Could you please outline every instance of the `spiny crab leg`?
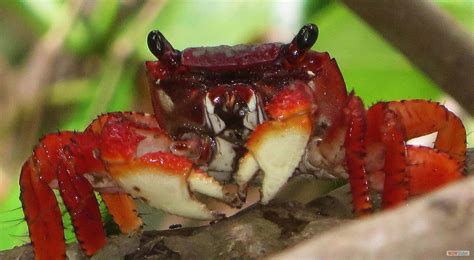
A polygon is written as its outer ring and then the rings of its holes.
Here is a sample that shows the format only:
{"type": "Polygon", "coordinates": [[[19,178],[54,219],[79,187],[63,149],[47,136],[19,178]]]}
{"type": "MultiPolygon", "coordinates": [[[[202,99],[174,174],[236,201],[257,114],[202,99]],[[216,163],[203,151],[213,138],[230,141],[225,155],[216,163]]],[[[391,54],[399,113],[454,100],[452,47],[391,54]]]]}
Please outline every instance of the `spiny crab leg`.
{"type": "Polygon", "coordinates": [[[20,197],[35,253],[36,259],[65,259],[65,247],[64,234],[61,213],[52,189],[57,188],[59,189],[67,209],[71,216],[72,222],[81,246],[87,254],[91,255],[105,244],[105,235],[97,203],[90,184],[83,176],[81,171],[86,169],[90,171],[101,171],[101,162],[93,158],[91,147],[96,147],[97,143],[93,135],[85,133],[64,132],[62,133],[48,135],[41,140],[40,144],[36,146],[31,157],[23,166],[20,177],[21,191],[20,197]]]}
{"type": "Polygon", "coordinates": [[[410,139],[432,133],[438,132],[436,140],[433,147],[447,154],[452,158],[457,161],[460,167],[464,168],[464,163],[466,151],[466,131],[461,120],[453,113],[439,103],[425,100],[408,100],[399,102],[387,102],[387,108],[397,113],[406,129],[406,138],[410,139]]]}
{"type": "Polygon", "coordinates": [[[347,166],[349,173],[349,183],[351,188],[352,200],[354,212],[357,216],[362,216],[371,213],[373,210],[373,206],[369,192],[369,188],[366,168],[364,160],[366,153],[365,132],[366,134],[366,120],[364,107],[361,99],[355,96],[352,92],[349,97],[348,104],[344,110],[347,127],[345,138],[345,153],[347,166]]]}
{"type": "MultiPolygon", "coordinates": [[[[368,124],[367,142],[369,147],[378,142],[384,143],[385,162],[383,166],[383,171],[385,176],[383,186],[383,207],[388,208],[398,205],[410,196],[425,193],[452,181],[462,178],[466,148],[466,139],[465,130],[459,118],[438,103],[424,100],[411,100],[409,101],[378,103],[371,107],[367,112],[368,124]],[[428,134],[438,132],[434,146],[434,149],[430,148],[407,145],[406,140],[428,134]]],[[[377,176],[372,169],[368,176],[377,176]]],[[[375,184],[375,188],[381,184],[375,184]]]]}
{"type": "Polygon", "coordinates": [[[301,159],[310,136],[312,130],[310,117],[311,105],[310,98],[302,85],[295,83],[274,97],[265,109],[272,120],[260,124],[251,135],[246,144],[248,151],[241,159],[239,163],[239,169],[236,174],[235,179],[240,188],[240,195],[244,196],[247,184],[260,168],[264,175],[261,192],[262,196],[261,202],[265,204],[269,202],[286,182],[290,178],[301,159]]]}
{"type": "Polygon", "coordinates": [[[134,232],[138,230],[143,224],[142,219],[138,217],[137,209],[134,201],[132,197],[127,193],[119,192],[121,193],[116,193],[100,192],[100,195],[107,208],[108,212],[112,217],[114,221],[119,227],[120,231],[125,234],[129,234],[134,232]]]}
{"type": "Polygon", "coordinates": [[[34,247],[35,255],[36,259],[65,259],[66,246],[64,240],[64,234],[61,213],[54,194],[48,184],[40,180],[37,169],[34,164],[33,160],[29,159],[23,166],[20,178],[21,189],[20,198],[23,205],[23,209],[28,226],[31,242],[34,247]]]}
{"type": "Polygon", "coordinates": [[[77,173],[75,168],[75,164],[74,158],[67,148],[61,151],[59,164],[57,170],[57,177],[61,196],[68,211],[71,216],[72,224],[73,224],[76,236],[81,246],[85,251],[87,255],[92,255],[106,244],[106,235],[103,226],[98,204],[92,186],[84,176],[77,173]]]}

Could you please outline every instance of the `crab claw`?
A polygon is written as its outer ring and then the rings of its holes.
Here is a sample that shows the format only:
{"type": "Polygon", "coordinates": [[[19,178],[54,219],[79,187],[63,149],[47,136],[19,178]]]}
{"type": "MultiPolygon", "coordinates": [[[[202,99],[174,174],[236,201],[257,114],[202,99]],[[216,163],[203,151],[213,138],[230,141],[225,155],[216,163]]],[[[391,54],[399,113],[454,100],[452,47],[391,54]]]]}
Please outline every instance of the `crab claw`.
{"type": "Polygon", "coordinates": [[[261,192],[262,196],[261,201],[264,205],[272,199],[291,176],[301,159],[310,136],[312,130],[310,116],[311,101],[306,90],[296,83],[283,91],[272,100],[266,108],[266,111],[273,120],[267,121],[257,127],[250,137],[246,145],[248,152],[243,156],[239,162],[239,168],[236,174],[235,179],[240,188],[239,195],[244,198],[247,184],[260,168],[264,175],[261,192]]]}
{"type": "Polygon", "coordinates": [[[194,198],[192,192],[196,192],[228,202],[235,200],[232,196],[225,192],[223,188],[219,183],[202,171],[193,169],[191,160],[165,152],[151,152],[125,165],[115,165],[108,167],[111,173],[122,189],[152,206],[172,214],[195,219],[210,220],[223,217],[224,215],[218,212],[209,210],[205,205],[194,198]]]}
{"type": "Polygon", "coordinates": [[[169,213],[189,218],[206,220],[210,220],[223,217],[221,213],[209,210],[206,206],[195,198],[193,193],[198,193],[221,200],[233,206],[238,206],[239,201],[237,195],[226,191],[218,182],[201,170],[194,168],[192,160],[184,156],[181,150],[179,154],[173,153],[174,142],[167,133],[158,128],[153,128],[148,124],[144,124],[146,117],[136,116],[127,118],[123,115],[116,115],[105,122],[100,130],[101,135],[100,156],[104,163],[110,176],[122,191],[142,200],[151,206],[169,213]]]}

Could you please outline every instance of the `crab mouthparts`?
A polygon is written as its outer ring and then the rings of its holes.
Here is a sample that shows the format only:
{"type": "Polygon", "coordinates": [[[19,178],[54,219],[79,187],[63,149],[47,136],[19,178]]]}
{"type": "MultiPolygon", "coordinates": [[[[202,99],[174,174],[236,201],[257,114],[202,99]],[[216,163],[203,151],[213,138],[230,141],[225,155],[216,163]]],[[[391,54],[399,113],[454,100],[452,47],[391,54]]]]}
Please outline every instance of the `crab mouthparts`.
{"type": "Polygon", "coordinates": [[[255,127],[265,121],[266,117],[260,97],[249,87],[240,85],[229,87],[221,86],[210,90],[204,97],[204,115],[206,127],[215,135],[221,134],[224,130],[228,130],[232,129],[235,135],[241,134],[244,136],[234,136],[238,139],[245,139],[250,131],[255,129],[255,127]]]}

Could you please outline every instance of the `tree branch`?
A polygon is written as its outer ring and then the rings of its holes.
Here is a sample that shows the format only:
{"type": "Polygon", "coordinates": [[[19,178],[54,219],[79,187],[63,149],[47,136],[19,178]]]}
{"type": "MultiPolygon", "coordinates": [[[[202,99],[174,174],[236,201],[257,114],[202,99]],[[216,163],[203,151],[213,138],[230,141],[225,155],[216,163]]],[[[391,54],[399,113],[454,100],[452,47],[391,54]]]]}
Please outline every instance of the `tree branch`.
{"type": "Polygon", "coordinates": [[[472,34],[466,31],[446,13],[430,1],[422,0],[341,0],[345,4],[375,29],[389,42],[403,53],[409,60],[429,77],[445,91],[456,99],[470,114],[474,116],[474,73],[474,40],[472,34]]]}
{"type": "Polygon", "coordinates": [[[351,259],[355,256],[359,259],[437,259],[445,257],[448,250],[466,250],[473,254],[474,246],[474,176],[464,181],[457,183],[416,201],[406,207],[402,207],[338,228],[332,230],[298,245],[293,248],[269,258],[271,259],[351,259]]]}

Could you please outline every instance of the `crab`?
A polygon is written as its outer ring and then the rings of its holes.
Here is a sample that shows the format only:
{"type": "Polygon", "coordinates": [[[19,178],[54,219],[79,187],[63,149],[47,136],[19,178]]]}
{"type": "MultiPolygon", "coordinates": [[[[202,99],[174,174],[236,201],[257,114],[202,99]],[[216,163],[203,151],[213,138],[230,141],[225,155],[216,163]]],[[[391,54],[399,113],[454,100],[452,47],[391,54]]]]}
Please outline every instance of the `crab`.
{"type": "Polygon", "coordinates": [[[310,50],[318,38],[318,28],[313,24],[306,24],[289,44],[278,43],[191,48],[178,52],[158,30],[150,32],[147,39],[149,48],[159,61],[146,61],[150,84],[154,115],[134,112],[116,112],[101,115],[82,132],[62,132],[46,135],[34,149],[32,155],[23,165],[20,178],[21,199],[36,259],[64,259],[66,248],[61,213],[53,189],[57,189],[71,217],[77,239],[87,255],[92,256],[107,243],[95,191],[99,194],[122,233],[133,233],[143,226],[133,198],[138,198],[152,206],[173,214],[195,219],[212,220],[222,218],[223,214],[210,209],[198,198],[205,196],[220,200],[234,207],[240,207],[245,199],[248,186],[256,174],[261,175],[261,203],[265,204],[272,200],[293,174],[304,173],[327,179],[349,179],[355,216],[363,216],[374,211],[371,195],[373,191],[382,193],[382,206],[387,209],[404,203],[408,197],[425,193],[463,176],[466,147],[466,134],[461,119],[438,103],[424,100],[412,100],[377,103],[366,110],[360,98],[347,90],[336,61],[326,53],[310,50]],[[409,146],[407,140],[434,132],[438,133],[433,147],[409,146]],[[233,191],[229,186],[238,186],[233,191]]]}

